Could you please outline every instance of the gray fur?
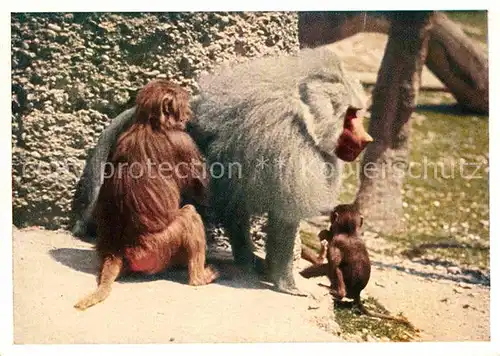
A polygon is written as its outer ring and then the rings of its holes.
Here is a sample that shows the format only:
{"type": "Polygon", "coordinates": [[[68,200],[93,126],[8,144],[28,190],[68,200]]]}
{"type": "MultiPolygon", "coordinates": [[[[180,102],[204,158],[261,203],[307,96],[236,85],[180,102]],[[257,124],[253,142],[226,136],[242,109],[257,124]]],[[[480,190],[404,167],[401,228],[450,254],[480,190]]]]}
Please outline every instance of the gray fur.
{"type": "MultiPolygon", "coordinates": [[[[249,219],[252,214],[268,213],[266,258],[271,280],[279,290],[298,295],[292,275],[293,245],[299,219],[317,214],[323,207],[336,205],[343,164],[334,154],[335,143],[342,130],[344,114],[349,106],[363,108],[366,100],[361,85],[347,76],[337,55],[325,49],[301,50],[300,55],[261,58],[231,67],[226,66],[199,79],[200,95],[192,100],[194,116],[190,132],[211,165],[218,162],[228,169],[230,163],[241,164],[241,176],[211,178],[211,209],[217,220],[223,223],[229,236],[236,262],[245,265],[251,263],[253,257],[249,235],[249,219]],[[285,165],[280,170],[275,163],[280,157],[285,165]],[[263,160],[270,164],[263,169],[257,163],[263,160]],[[330,166],[330,171],[324,171],[326,160],[330,166]]],[[[93,165],[103,162],[117,137],[131,119],[133,110],[129,110],[116,118],[103,134],[89,162],[93,165]]],[[[89,170],[91,183],[86,185],[85,194],[90,194],[87,202],[94,202],[100,185],[95,168],[89,170]]]]}
{"type": "Polygon", "coordinates": [[[102,181],[102,168],[108,157],[110,151],[114,145],[118,137],[131,123],[135,112],[135,108],[131,108],[123,112],[111,122],[111,124],[104,130],[91,154],[87,159],[84,170],[76,188],[73,202],[72,211],[74,215],[75,223],[72,232],[75,236],[83,237],[87,234],[89,229],[94,234],[93,228],[92,213],[98,196],[102,181]]]}
{"type": "Polygon", "coordinates": [[[274,209],[276,215],[283,219],[292,220],[317,214],[320,207],[327,202],[336,200],[339,178],[342,172],[342,162],[334,157],[336,139],[340,134],[346,109],[350,106],[362,108],[364,104],[364,94],[360,84],[348,79],[337,56],[329,50],[303,50],[299,56],[270,57],[256,60],[230,68],[222,68],[215,73],[199,78],[200,97],[195,108],[195,123],[202,131],[211,133],[216,137],[204,151],[209,162],[239,162],[242,166],[242,179],[224,182],[222,189],[231,189],[231,194],[224,194],[218,198],[227,200],[222,204],[215,204],[231,211],[235,205],[244,204],[251,213],[262,213],[274,209]],[[256,164],[261,159],[265,159],[272,164],[279,156],[286,160],[281,176],[276,169],[257,169],[256,164]],[[322,172],[324,165],[323,154],[332,158],[331,164],[335,169],[329,180],[322,172]],[[308,171],[303,167],[306,163],[313,168],[308,171]]]}

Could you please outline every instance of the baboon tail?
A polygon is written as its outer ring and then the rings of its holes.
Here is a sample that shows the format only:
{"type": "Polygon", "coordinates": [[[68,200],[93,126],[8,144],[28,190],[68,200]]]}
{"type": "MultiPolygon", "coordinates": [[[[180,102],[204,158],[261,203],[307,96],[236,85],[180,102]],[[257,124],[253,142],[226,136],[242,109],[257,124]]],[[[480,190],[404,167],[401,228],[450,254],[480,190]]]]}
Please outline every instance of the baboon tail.
{"type": "Polygon", "coordinates": [[[103,301],[108,297],[111,291],[111,287],[112,286],[108,285],[101,284],[95,292],[87,296],[74,305],[75,308],[83,311],[90,307],[103,301]]]}
{"type": "Polygon", "coordinates": [[[361,301],[360,297],[359,297],[355,299],[355,303],[363,314],[372,317],[390,320],[402,323],[414,329],[416,329],[415,328],[408,319],[407,319],[403,317],[399,317],[383,314],[376,312],[371,311],[366,308],[361,301]]]}

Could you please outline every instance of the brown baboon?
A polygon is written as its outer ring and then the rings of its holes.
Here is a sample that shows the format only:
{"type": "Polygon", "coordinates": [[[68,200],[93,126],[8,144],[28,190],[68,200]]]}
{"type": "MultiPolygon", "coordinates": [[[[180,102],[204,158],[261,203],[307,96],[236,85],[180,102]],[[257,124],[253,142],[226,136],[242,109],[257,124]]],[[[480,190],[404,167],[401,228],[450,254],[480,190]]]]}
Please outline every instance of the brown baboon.
{"type": "Polygon", "coordinates": [[[218,275],[211,267],[205,267],[205,232],[202,219],[193,206],[188,204],[180,209],[181,193],[186,190],[197,191],[207,185],[200,171],[187,169],[182,163],[201,162],[201,157],[195,144],[184,129],[191,115],[187,92],[180,87],[167,81],[153,81],[145,86],[138,94],[134,122],[119,138],[114,151],[110,154],[103,181],[97,200],[94,213],[97,230],[97,249],[101,262],[98,290],[76,303],[75,307],[83,310],[105,299],[110,293],[112,284],[121,273],[131,271],[153,274],[173,265],[188,265],[190,285],[200,285],[211,283],[218,275]]]}

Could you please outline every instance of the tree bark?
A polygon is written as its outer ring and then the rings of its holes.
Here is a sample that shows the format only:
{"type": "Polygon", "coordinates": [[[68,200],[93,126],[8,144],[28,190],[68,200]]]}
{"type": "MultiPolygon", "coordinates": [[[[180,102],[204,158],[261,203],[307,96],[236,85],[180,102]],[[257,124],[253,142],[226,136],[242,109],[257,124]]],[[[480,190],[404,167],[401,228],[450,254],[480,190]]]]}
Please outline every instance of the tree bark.
{"type": "Polygon", "coordinates": [[[388,233],[396,231],[403,227],[401,221],[402,213],[402,189],[405,169],[408,165],[408,153],[409,119],[416,105],[417,96],[420,85],[422,69],[426,60],[428,44],[431,12],[399,12],[391,15],[392,21],[389,37],[373,94],[372,113],[369,128],[370,135],[374,138],[374,142],[369,145],[364,155],[360,172],[361,185],[357,195],[356,202],[374,230],[388,233]]]}
{"type": "Polygon", "coordinates": [[[460,27],[452,21],[443,13],[437,13],[433,19],[433,26],[429,43],[429,55],[426,63],[428,67],[449,89],[459,103],[467,109],[483,114],[488,114],[489,108],[489,85],[488,58],[486,53],[464,33],[460,27]]]}
{"type": "MultiPolygon", "coordinates": [[[[487,53],[463,32],[459,26],[452,21],[443,13],[436,13],[433,17],[433,26],[430,31],[429,52],[425,63],[428,67],[446,86],[454,96],[459,104],[465,108],[481,114],[487,114],[489,109],[489,100],[488,89],[489,85],[487,53]]],[[[352,12],[348,13],[330,12],[300,12],[299,17],[299,39],[301,47],[315,47],[335,42],[351,36],[361,32],[371,32],[388,33],[390,28],[390,13],[370,12],[352,12]]]]}

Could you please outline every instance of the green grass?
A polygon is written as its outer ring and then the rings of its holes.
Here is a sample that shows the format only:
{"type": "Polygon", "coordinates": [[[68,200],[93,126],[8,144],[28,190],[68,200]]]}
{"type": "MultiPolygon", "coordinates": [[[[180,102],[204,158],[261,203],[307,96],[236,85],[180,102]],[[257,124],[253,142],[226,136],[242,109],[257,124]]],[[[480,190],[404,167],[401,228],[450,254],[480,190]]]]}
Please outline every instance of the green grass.
{"type": "Polygon", "coordinates": [[[473,265],[484,268],[489,267],[489,251],[480,248],[489,246],[489,204],[488,171],[489,162],[488,153],[488,118],[418,109],[417,113],[426,116],[420,124],[413,123],[410,141],[410,160],[413,164],[412,174],[407,176],[404,186],[405,211],[408,228],[405,234],[387,237],[394,241],[411,245],[434,242],[451,241],[477,246],[478,248],[464,248],[440,249],[434,252],[445,258],[452,259],[462,264],[473,265]]]}
{"type": "MultiPolygon", "coordinates": [[[[387,337],[392,341],[411,341],[417,335],[417,331],[409,326],[394,321],[370,317],[360,314],[359,310],[355,307],[345,306],[335,306],[335,319],[344,333],[349,334],[356,334],[360,332],[366,342],[366,336],[369,335],[379,338],[387,337]]],[[[383,314],[390,314],[375,298],[369,297],[363,300],[363,303],[367,309],[383,314]]]]}
{"type": "Polygon", "coordinates": [[[300,233],[301,240],[302,244],[303,244],[319,252],[319,246],[320,246],[318,237],[314,234],[313,233],[301,230],[300,233]]]}

